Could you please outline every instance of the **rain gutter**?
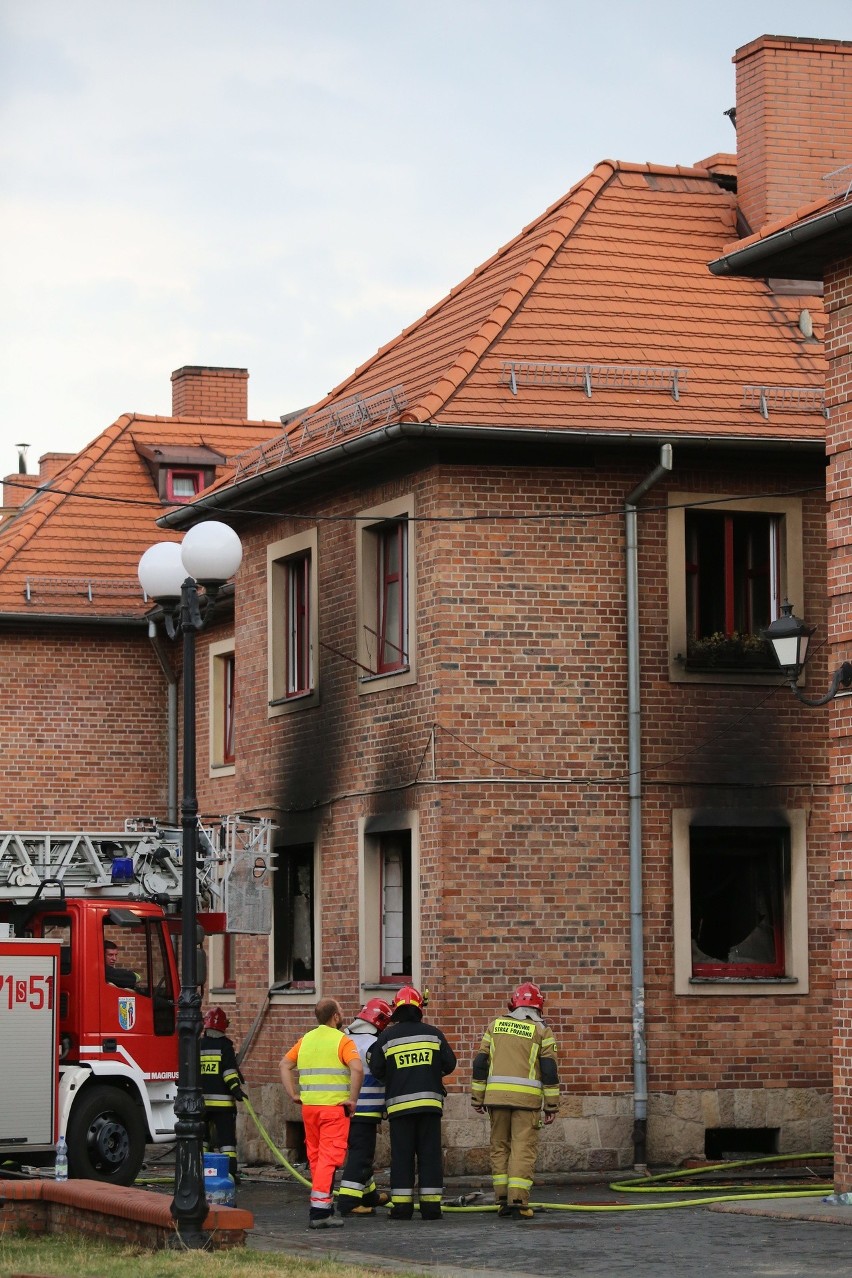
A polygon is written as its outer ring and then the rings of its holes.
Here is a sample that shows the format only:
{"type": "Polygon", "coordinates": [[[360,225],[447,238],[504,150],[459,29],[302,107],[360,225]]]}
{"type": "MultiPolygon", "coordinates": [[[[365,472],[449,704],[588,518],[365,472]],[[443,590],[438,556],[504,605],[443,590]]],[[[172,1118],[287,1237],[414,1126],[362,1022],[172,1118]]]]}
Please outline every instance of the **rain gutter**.
{"type": "MultiPolygon", "coordinates": [[[[773,259],[786,252],[794,251],[815,240],[852,231],[852,201],[795,226],[772,234],[746,247],[731,252],[709,263],[709,271],[718,276],[743,275],[765,276],[767,259],[773,259]]],[[[810,278],[821,280],[824,272],[815,268],[816,273],[810,278]]]]}
{"type": "Polygon", "coordinates": [[[647,1050],[645,1028],[644,940],[642,830],[640,654],[639,640],[638,503],[647,492],[672,470],[672,446],[667,443],[660,447],[660,462],[625,499],[626,602],[628,675],[628,749],[631,985],[633,1057],[634,1117],[633,1138],[635,1171],[644,1173],[647,1163],[647,1050]]]}
{"type": "Polygon", "coordinates": [[[341,465],[386,445],[413,440],[498,443],[583,445],[644,446],[663,445],[663,438],[672,445],[692,447],[791,449],[806,451],[824,451],[824,440],[798,436],[757,438],[745,432],[736,436],[629,432],[569,431],[562,429],[526,429],[405,422],[396,422],[357,436],[306,456],[269,467],[259,473],[201,496],[190,504],[175,508],[156,521],[159,527],[174,528],[193,523],[201,516],[237,505],[274,485],[298,480],[307,475],[341,465]]]}

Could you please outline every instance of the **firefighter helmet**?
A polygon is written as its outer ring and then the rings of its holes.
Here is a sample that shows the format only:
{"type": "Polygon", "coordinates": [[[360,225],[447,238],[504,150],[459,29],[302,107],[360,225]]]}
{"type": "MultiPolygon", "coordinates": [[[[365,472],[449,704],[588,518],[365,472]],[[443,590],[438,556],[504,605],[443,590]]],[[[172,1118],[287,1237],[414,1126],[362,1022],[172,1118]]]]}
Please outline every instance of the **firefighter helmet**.
{"type": "Polygon", "coordinates": [[[391,1011],[394,1012],[400,1007],[408,1005],[420,1010],[425,1007],[428,1001],[428,992],[422,995],[419,990],[411,985],[406,985],[397,991],[391,1004],[391,1011]]]}
{"type": "Polygon", "coordinates": [[[508,1005],[510,1011],[525,1007],[530,1007],[542,1013],[543,1007],[543,995],[539,986],[531,982],[523,982],[514,991],[508,1005]]]}
{"type": "Polygon", "coordinates": [[[223,1032],[227,1029],[229,1022],[224,1010],[218,1006],[208,1009],[203,1018],[203,1025],[205,1029],[210,1029],[216,1031],[223,1032]]]}
{"type": "Polygon", "coordinates": [[[359,1013],[359,1018],[366,1021],[376,1027],[379,1032],[383,1031],[389,1023],[391,1015],[391,1007],[384,999],[374,998],[364,1004],[359,1013]]]}

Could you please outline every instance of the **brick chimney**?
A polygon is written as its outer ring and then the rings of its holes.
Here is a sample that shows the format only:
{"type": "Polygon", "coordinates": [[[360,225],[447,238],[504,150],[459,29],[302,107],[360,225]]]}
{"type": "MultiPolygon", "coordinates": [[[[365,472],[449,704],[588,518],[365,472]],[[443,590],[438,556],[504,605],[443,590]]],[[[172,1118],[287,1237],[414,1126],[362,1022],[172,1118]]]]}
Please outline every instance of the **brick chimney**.
{"type": "Polygon", "coordinates": [[[836,193],[831,184],[821,180],[829,173],[852,162],[852,42],[765,35],[738,49],[733,59],[736,69],[736,107],[738,203],[752,233],[767,223],[790,214],[803,205],[836,193]]]}
{"type": "Polygon", "coordinates": [[[26,446],[19,446],[19,472],[6,475],[3,482],[2,509],[6,511],[17,510],[30,496],[33,491],[56,475],[77,454],[52,452],[42,455],[39,459],[39,475],[28,474],[25,469],[26,446]]]}
{"type": "Polygon", "coordinates": [[[246,420],[248,416],[247,395],[248,373],[247,369],[198,366],[184,366],[172,373],[172,417],[189,417],[203,420],[222,419],[246,420]]]}

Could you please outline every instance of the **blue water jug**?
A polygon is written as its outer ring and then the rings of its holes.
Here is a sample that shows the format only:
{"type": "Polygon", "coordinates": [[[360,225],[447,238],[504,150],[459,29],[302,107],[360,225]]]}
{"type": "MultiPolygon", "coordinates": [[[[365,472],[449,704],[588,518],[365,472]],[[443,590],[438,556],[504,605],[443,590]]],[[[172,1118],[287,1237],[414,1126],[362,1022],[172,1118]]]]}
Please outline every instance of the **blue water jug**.
{"type": "Polygon", "coordinates": [[[204,1183],[206,1198],[209,1205],[235,1206],[236,1200],[236,1189],[234,1180],[229,1171],[229,1158],[227,1154],[205,1153],[203,1157],[204,1183]]]}

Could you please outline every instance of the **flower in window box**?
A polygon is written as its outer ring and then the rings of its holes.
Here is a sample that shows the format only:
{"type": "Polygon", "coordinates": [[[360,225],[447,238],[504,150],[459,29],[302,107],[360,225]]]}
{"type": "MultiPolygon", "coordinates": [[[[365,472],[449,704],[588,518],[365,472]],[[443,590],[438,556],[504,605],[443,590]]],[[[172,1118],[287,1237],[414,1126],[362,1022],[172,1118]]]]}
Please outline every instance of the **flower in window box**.
{"type": "Polygon", "coordinates": [[[735,632],[729,635],[719,632],[700,638],[690,636],[687,646],[686,668],[695,671],[723,670],[737,672],[752,670],[761,671],[772,671],[775,667],[770,644],[760,635],[735,632]]]}

